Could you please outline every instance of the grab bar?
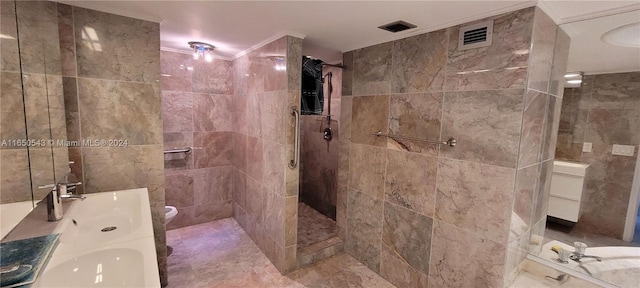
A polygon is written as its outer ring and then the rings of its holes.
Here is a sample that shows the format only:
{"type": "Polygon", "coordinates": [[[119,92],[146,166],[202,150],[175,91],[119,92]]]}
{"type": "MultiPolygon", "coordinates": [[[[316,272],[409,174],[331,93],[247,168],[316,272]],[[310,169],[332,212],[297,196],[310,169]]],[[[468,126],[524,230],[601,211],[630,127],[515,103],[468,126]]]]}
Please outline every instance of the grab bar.
{"type": "Polygon", "coordinates": [[[192,152],[192,147],[188,147],[183,149],[182,149],[164,150],[163,152],[164,154],[181,153],[188,153],[192,152]]]}
{"type": "Polygon", "coordinates": [[[443,145],[447,145],[451,147],[455,147],[457,144],[457,140],[454,138],[450,138],[446,141],[433,140],[416,138],[412,137],[400,136],[385,134],[383,134],[380,130],[372,134],[378,137],[385,137],[395,139],[404,139],[413,141],[417,141],[431,143],[439,144],[443,145]]]}
{"type": "Polygon", "coordinates": [[[291,110],[291,115],[295,117],[295,129],[294,134],[295,132],[294,152],[293,159],[289,161],[288,167],[292,169],[296,168],[298,164],[299,159],[300,139],[300,114],[298,110],[294,107],[291,110]]]}

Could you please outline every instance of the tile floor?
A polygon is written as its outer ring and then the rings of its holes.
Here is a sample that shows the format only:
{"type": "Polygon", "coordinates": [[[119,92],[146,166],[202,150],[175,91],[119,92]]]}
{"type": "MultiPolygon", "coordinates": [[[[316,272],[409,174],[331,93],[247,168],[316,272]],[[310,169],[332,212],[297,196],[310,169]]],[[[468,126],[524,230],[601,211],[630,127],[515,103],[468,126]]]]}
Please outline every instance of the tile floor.
{"type": "Polygon", "coordinates": [[[291,287],[364,287],[370,288],[385,287],[395,287],[349,255],[342,253],[286,275],[281,275],[232,217],[216,221],[167,231],[167,244],[173,247],[173,254],[168,257],[169,288],[232,287],[252,288],[291,287]]]}
{"type": "Polygon", "coordinates": [[[336,236],[336,222],[330,218],[329,218],[302,202],[299,202],[298,207],[298,239],[297,243],[298,245],[297,249],[299,250],[310,245],[329,239],[336,236]]]}

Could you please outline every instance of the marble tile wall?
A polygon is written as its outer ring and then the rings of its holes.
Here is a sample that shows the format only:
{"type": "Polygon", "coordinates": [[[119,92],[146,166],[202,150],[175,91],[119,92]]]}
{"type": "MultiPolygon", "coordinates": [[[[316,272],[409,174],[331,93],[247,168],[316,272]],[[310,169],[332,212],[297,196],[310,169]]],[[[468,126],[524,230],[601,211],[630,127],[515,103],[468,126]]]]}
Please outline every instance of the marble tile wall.
{"type": "Polygon", "coordinates": [[[6,203],[32,200],[32,186],[34,201],[40,201],[49,192],[35,187],[63,180],[68,170],[68,155],[66,149],[58,149],[49,144],[32,146],[18,145],[14,142],[28,139],[33,141],[66,140],[66,135],[60,63],[59,37],[57,31],[57,13],[55,4],[46,1],[10,2],[2,2],[2,19],[0,25],[3,34],[10,37],[3,37],[0,44],[3,51],[1,56],[0,95],[1,108],[0,115],[0,141],[4,142],[0,148],[0,153],[3,160],[0,169],[1,186],[0,191],[0,203],[6,203]]]}
{"type": "Polygon", "coordinates": [[[232,107],[233,89],[231,61],[215,59],[211,62],[193,60],[191,55],[165,51],[160,51],[162,103],[163,140],[164,149],[179,149],[192,146],[194,151],[188,154],[173,154],[165,155],[164,160],[165,197],[167,205],[175,206],[178,210],[178,214],[171,223],[166,225],[169,230],[211,221],[232,216],[232,202],[231,198],[233,166],[233,128],[232,107]]]}
{"type": "Polygon", "coordinates": [[[299,168],[291,169],[287,166],[294,153],[294,122],[290,112],[291,107],[300,108],[300,100],[302,40],[291,36],[285,36],[234,60],[232,64],[234,93],[231,103],[232,108],[233,146],[232,152],[233,178],[232,192],[233,206],[233,217],[281,272],[291,271],[296,268],[296,247],[299,168]],[[285,71],[275,69],[276,61],[284,60],[286,67],[285,71]]]}
{"type": "MultiPolygon", "coordinates": [[[[300,200],[330,218],[335,219],[336,215],[337,187],[338,158],[340,138],[340,122],[342,79],[342,69],[335,67],[324,66],[322,74],[332,73],[331,115],[331,122],[329,126],[325,117],[316,115],[301,115],[301,122],[300,180],[300,200]],[[332,129],[333,138],[330,142],[324,139],[324,130],[329,127],[332,129]]],[[[325,95],[324,110],[323,114],[329,114],[328,88],[328,82],[325,81],[324,87],[325,95]]]]}
{"type": "Polygon", "coordinates": [[[70,140],[107,140],[107,145],[76,145],[68,148],[70,159],[76,163],[72,167],[72,173],[83,182],[83,193],[147,187],[149,191],[151,209],[161,283],[167,284],[166,263],[166,244],[164,218],[165,194],[165,182],[163,171],[162,99],[160,77],[159,24],[62,4],[57,4],[58,20],[56,27],[60,36],[59,46],[62,64],[61,68],[66,119],[66,130],[70,140]],[[119,145],[109,145],[109,140],[120,140],[119,145]]]}
{"type": "Polygon", "coordinates": [[[574,228],[587,232],[621,239],[624,229],[627,208],[631,190],[640,141],[640,99],[637,95],[640,88],[640,72],[589,75],[583,77],[583,85],[579,88],[566,88],[559,125],[558,142],[555,152],[556,159],[590,164],[591,168],[586,176],[586,188],[583,192],[583,214],[574,228]],[[614,144],[636,146],[634,156],[612,155],[611,151],[614,144]],[[581,152],[584,141],[593,143],[592,152],[581,152]]]}
{"type": "Polygon", "coordinates": [[[560,29],[548,15],[537,8],[532,33],[532,39],[525,94],[520,143],[512,208],[510,212],[510,227],[508,236],[505,271],[506,284],[510,285],[519,271],[519,266],[524,260],[528,252],[538,249],[536,245],[528,244],[537,242],[529,240],[539,238],[544,231],[544,224],[546,220],[546,208],[549,193],[551,172],[553,160],[553,153],[548,153],[554,149],[558,127],[560,111],[563,93],[564,74],[566,70],[570,40],[567,34],[560,29]]]}
{"type": "Polygon", "coordinates": [[[498,287],[509,283],[508,277],[524,254],[511,253],[513,211],[526,216],[526,223],[515,239],[527,245],[536,193],[544,193],[528,186],[538,183],[542,173],[539,168],[545,149],[555,144],[553,139],[545,141],[556,123],[546,113],[557,106],[550,98],[562,96],[548,93],[554,64],[561,65],[562,53],[555,52],[557,27],[540,9],[529,8],[489,18],[494,21],[494,37],[492,46],[461,51],[457,49],[458,26],[343,53],[346,68],[343,72],[337,206],[338,235],[345,240],[345,251],[398,287],[498,287]],[[408,140],[378,138],[371,134],[379,130],[390,134],[428,139],[458,138],[458,145],[454,148],[408,140]]]}

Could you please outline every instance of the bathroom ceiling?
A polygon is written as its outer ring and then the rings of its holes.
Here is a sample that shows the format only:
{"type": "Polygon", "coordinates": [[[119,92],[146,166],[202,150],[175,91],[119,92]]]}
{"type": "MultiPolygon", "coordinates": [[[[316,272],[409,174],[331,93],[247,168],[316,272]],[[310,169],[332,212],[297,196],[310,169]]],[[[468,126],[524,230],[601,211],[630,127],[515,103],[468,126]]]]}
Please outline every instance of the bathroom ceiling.
{"type": "MultiPolygon", "coordinates": [[[[618,72],[640,71],[640,47],[627,47],[615,45],[606,42],[601,39],[604,34],[616,28],[627,25],[640,22],[640,10],[637,10],[624,13],[581,21],[569,23],[560,26],[571,38],[571,44],[567,71],[571,72],[578,71],[588,74],[598,74],[618,72]]],[[[640,41],[640,35],[636,35],[635,41],[640,41]]]]}
{"type": "MultiPolygon", "coordinates": [[[[232,59],[253,48],[287,34],[304,38],[304,53],[331,62],[340,60],[342,52],[402,38],[459,24],[486,17],[535,5],[538,0],[519,0],[417,1],[140,1],[81,1],[67,0],[58,2],[161,23],[161,45],[164,50],[189,52],[188,41],[201,41],[216,45],[215,55],[223,59],[232,59]],[[403,20],[418,26],[414,29],[396,33],[385,32],[377,27],[398,20],[403,20]]],[[[604,11],[613,11],[637,4],[637,0],[627,1],[559,1],[547,0],[540,6],[559,23],[564,23],[604,11]]]]}

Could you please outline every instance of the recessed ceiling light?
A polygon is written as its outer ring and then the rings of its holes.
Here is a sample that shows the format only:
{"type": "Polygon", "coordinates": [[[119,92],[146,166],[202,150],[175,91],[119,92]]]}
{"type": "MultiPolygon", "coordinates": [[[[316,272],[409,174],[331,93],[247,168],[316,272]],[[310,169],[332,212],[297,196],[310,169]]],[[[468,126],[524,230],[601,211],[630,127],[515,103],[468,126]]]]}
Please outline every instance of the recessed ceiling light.
{"type": "Polygon", "coordinates": [[[609,31],[602,35],[601,39],[605,42],[615,45],[619,46],[634,47],[640,47],[640,22],[637,22],[619,27],[609,31]]]}
{"type": "Polygon", "coordinates": [[[572,84],[579,84],[583,81],[578,79],[577,79],[575,80],[567,80],[567,83],[572,84]]]}

